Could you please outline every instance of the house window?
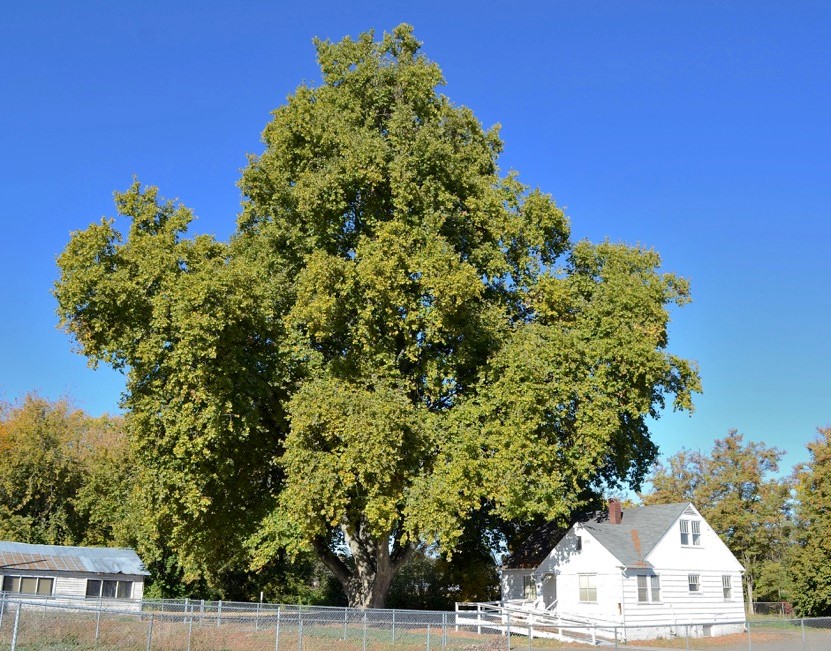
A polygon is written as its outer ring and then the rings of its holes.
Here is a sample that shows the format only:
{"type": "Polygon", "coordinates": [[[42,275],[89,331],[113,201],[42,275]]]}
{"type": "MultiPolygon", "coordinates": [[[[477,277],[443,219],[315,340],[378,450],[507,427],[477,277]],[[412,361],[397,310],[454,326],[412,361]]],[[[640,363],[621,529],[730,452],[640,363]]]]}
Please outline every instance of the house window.
{"type": "Polygon", "coordinates": [[[648,582],[648,577],[644,575],[637,575],[638,593],[638,603],[649,603],[648,582]]]}
{"type": "Polygon", "coordinates": [[[523,578],[523,595],[526,600],[532,600],[536,599],[536,583],[534,575],[524,575],[523,578]]]}
{"type": "Polygon", "coordinates": [[[651,590],[652,601],[656,603],[660,602],[660,585],[659,576],[655,575],[650,576],[651,590]]]}
{"type": "Polygon", "coordinates": [[[729,600],[732,598],[732,594],[731,575],[723,575],[722,580],[723,596],[724,600],[729,600]]]}
{"type": "Polygon", "coordinates": [[[133,581],[126,581],[87,579],[86,597],[91,598],[112,598],[127,599],[131,598],[133,581]]]}
{"type": "Polygon", "coordinates": [[[578,551],[578,552],[582,550],[582,537],[577,535],[576,540],[576,551],[578,551]]]}
{"type": "Polygon", "coordinates": [[[581,574],[579,577],[579,598],[580,602],[597,602],[596,574],[581,574]]]}
{"type": "Polygon", "coordinates": [[[700,546],[701,544],[700,521],[694,520],[680,520],[680,530],[681,544],[684,546],[700,546]]]}
{"type": "Polygon", "coordinates": [[[659,577],[656,575],[637,575],[638,603],[647,603],[651,602],[656,603],[660,601],[660,588],[659,577]]]}
{"type": "Polygon", "coordinates": [[[692,533],[692,546],[700,546],[701,544],[700,521],[694,521],[690,521],[692,533]]]}
{"type": "Polygon", "coordinates": [[[26,594],[52,595],[54,587],[54,578],[40,577],[4,576],[2,586],[3,592],[26,594]]]}
{"type": "Polygon", "coordinates": [[[688,577],[689,592],[694,593],[700,592],[700,575],[696,574],[689,574],[688,577]]]}

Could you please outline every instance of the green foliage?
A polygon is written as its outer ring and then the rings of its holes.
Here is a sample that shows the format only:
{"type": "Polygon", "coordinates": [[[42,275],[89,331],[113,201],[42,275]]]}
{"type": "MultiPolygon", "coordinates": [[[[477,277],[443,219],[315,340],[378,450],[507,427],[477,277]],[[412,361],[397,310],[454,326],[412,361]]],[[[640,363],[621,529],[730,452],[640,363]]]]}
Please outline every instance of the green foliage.
{"type": "Polygon", "coordinates": [[[0,476],[0,528],[0,536],[6,539],[48,544],[81,544],[126,543],[129,538],[128,499],[132,478],[132,468],[120,418],[92,418],[63,400],[52,403],[35,395],[27,395],[19,404],[7,406],[0,417],[0,453],[4,460],[4,471],[0,476]]]}
{"type": "Polygon", "coordinates": [[[709,523],[745,567],[745,580],[751,597],[757,600],[779,600],[788,597],[789,580],[783,566],[791,529],[790,508],[790,483],[776,476],[784,451],[755,442],[744,443],[743,436],[732,429],[725,438],[716,440],[710,453],[682,450],[668,459],[668,465],[657,464],[651,479],[654,491],[642,496],[644,504],[655,504],[692,501],[709,523]]]}
{"type": "Polygon", "coordinates": [[[796,519],[795,536],[797,544],[793,547],[791,557],[791,570],[794,586],[792,599],[796,612],[801,616],[828,616],[831,612],[831,513],[828,508],[831,503],[831,427],[818,429],[819,437],[807,445],[810,456],[808,463],[799,466],[795,471],[796,519]]]}
{"type": "Polygon", "coordinates": [[[62,275],[55,289],[62,324],[93,363],[105,362],[127,372],[128,427],[139,458],[150,529],[175,550],[189,580],[202,576],[212,583],[250,554],[261,568],[287,548],[299,554],[311,546],[341,582],[352,604],[381,605],[393,578],[421,541],[438,541],[446,552],[461,547],[470,517],[486,511],[492,525],[519,519],[564,517],[606,486],[639,485],[656,452],[645,424],[671,397],[674,408],[692,409],[691,394],[701,389],[694,365],[667,352],[668,307],[689,301],[687,282],[661,270],[656,252],[613,243],[571,243],[567,218],[549,195],[521,184],[516,174],[500,175],[496,161],[502,147],[496,127],[485,131],[473,114],[436,91],[444,82],[438,66],[424,58],[410,28],[404,24],[376,41],[371,32],[339,43],[316,41],[323,84],[299,86],[262,133],[266,151],[251,158],[239,184],[246,198],[231,243],[183,236],[192,214],[137,183],[116,198],[118,213],[132,223],[125,238],[106,220],[75,234],[59,260],[62,275]]]}

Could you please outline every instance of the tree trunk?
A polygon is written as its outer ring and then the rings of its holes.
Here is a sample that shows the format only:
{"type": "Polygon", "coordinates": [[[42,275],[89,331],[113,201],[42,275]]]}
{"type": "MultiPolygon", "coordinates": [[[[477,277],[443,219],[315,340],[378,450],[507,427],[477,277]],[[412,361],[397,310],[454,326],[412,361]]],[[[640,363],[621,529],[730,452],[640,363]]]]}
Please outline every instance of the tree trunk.
{"type": "Polygon", "coordinates": [[[415,548],[412,544],[401,545],[398,536],[389,536],[381,540],[370,535],[366,530],[366,524],[362,521],[355,525],[343,524],[341,529],[350,551],[353,563],[352,568],[332,551],[326,541],[319,538],[312,543],[315,551],[324,564],[330,569],[342,585],[350,607],[365,608],[384,608],[392,581],[397,573],[410,558],[415,548]],[[392,547],[388,541],[393,538],[392,547]]]}
{"type": "Polygon", "coordinates": [[[748,615],[754,615],[753,590],[753,580],[750,574],[748,572],[745,576],[747,588],[748,608],[747,607],[748,615]]]}

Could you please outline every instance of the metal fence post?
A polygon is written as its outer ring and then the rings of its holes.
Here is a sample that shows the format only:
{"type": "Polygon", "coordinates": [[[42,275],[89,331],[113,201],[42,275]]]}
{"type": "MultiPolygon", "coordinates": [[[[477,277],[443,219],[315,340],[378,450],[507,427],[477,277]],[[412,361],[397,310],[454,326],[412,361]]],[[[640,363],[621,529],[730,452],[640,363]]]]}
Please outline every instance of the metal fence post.
{"type": "Polygon", "coordinates": [[[192,636],[193,624],[193,607],[191,604],[190,616],[188,620],[188,626],[187,647],[187,651],[191,651],[192,636]]]}
{"type": "Polygon", "coordinates": [[[803,650],[807,648],[806,646],[805,627],[804,623],[804,619],[805,618],[801,619],[801,628],[802,642],[802,646],[803,650]]]}
{"type": "Polygon", "coordinates": [[[431,641],[430,636],[431,630],[431,626],[428,622],[427,626],[426,643],[426,651],[430,651],[431,649],[431,641]]]}
{"type": "Polygon", "coordinates": [[[217,619],[217,627],[219,627],[220,626],[222,610],[222,600],[218,600],[217,619]]]}
{"type": "Polygon", "coordinates": [[[507,641],[507,647],[508,651],[511,651],[511,616],[508,612],[507,619],[506,633],[507,641]]]}
{"type": "Polygon", "coordinates": [[[5,593],[0,593],[0,629],[2,629],[3,616],[7,606],[7,601],[5,593]]]}
{"type": "Polygon", "coordinates": [[[367,614],[364,610],[363,619],[363,651],[366,651],[367,647],[367,614]]]}
{"type": "Polygon", "coordinates": [[[95,641],[95,646],[97,647],[99,642],[100,634],[100,627],[101,609],[99,608],[96,613],[96,618],[95,641]]]}
{"type": "Polygon", "coordinates": [[[15,613],[10,651],[16,651],[17,639],[18,635],[19,621],[21,609],[20,603],[18,603],[15,613]]]}
{"type": "Polygon", "coordinates": [[[343,633],[343,637],[341,638],[345,641],[347,639],[347,635],[348,613],[348,608],[347,606],[344,610],[343,633]]]}
{"type": "Polygon", "coordinates": [[[685,626],[685,647],[688,651],[689,649],[689,624],[688,624],[686,625],[685,626]]]}
{"type": "Polygon", "coordinates": [[[445,650],[447,643],[447,614],[445,611],[442,615],[442,649],[445,650]]]}
{"type": "Polygon", "coordinates": [[[747,621],[746,626],[747,630],[748,646],[749,651],[752,651],[752,645],[751,630],[750,623],[751,622],[747,621]]]}
{"type": "Polygon", "coordinates": [[[392,644],[394,647],[395,641],[395,609],[393,609],[392,612],[392,644]]]}
{"type": "Polygon", "coordinates": [[[147,640],[146,647],[146,651],[151,651],[152,645],[152,637],[153,633],[154,621],[155,614],[151,614],[150,622],[149,623],[147,640]]]}
{"type": "Polygon", "coordinates": [[[257,605],[255,619],[255,632],[259,630],[258,625],[259,625],[259,621],[261,604],[259,602],[257,605]]]}
{"type": "Polygon", "coordinates": [[[204,610],[205,600],[201,598],[200,605],[200,622],[201,624],[204,620],[204,610]]]}
{"type": "Polygon", "coordinates": [[[184,613],[183,619],[183,623],[187,621],[188,608],[189,604],[189,598],[186,597],[185,600],[183,613],[184,613]]]}
{"type": "Polygon", "coordinates": [[[278,651],[279,647],[280,627],[280,608],[278,605],[277,612],[277,618],[275,630],[275,651],[278,651]]]}
{"type": "Polygon", "coordinates": [[[302,614],[298,610],[298,651],[302,651],[303,645],[303,625],[302,614]]]}

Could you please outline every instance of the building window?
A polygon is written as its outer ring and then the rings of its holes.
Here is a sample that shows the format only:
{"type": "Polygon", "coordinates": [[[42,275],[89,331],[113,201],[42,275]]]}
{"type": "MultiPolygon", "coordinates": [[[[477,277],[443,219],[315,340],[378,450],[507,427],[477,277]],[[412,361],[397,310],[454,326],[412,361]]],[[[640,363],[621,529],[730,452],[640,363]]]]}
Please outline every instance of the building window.
{"type": "Polygon", "coordinates": [[[577,535],[576,540],[576,551],[578,551],[578,552],[582,550],[582,537],[577,535]]]}
{"type": "Polygon", "coordinates": [[[54,587],[54,578],[41,577],[3,576],[2,588],[3,592],[26,594],[52,595],[54,587]]]}
{"type": "Polygon", "coordinates": [[[643,575],[637,575],[638,593],[638,603],[649,603],[648,585],[647,576],[643,575]]]}
{"type": "Polygon", "coordinates": [[[701,544],[700,521],[695,521],[691,521],[692,539],[692,546],[700,546],[701,544]]]}
{"type": "Polygon", "coordinates": [[[87,579],[86,597],[91,598],[110,598],[127,599],[131,598],[133,581],[126,581],[87,579]]]}
{"type": "Polygon", "coordinates": [[[638,603],[647,603],[651,602],[656,603],[660,601],[660,588],[659,577],[656,575],[637,575],[638,603]]]}
{"type": "Polygon", "coordinates": [[[523,595],[526,600],[532,600],[536,599],[536,583],[534,575],[523,575],[523,595]]]}
{"type": "Polygon", "coordinates": [[[722,578],[723,597],[725,600],[729,600],[732,598],[732,594],[731,575],[723,575],[722,578]]]}
{"type": "Polygon", "coordinates": [[[597,600],[596,575],[590,574],[579,575],[579,598],[580,602],[589,602],[593,603],[598,601],[597,600]]]}
{"type": "Polygon", "coordinates": [[[681,544],[685,546],[700,546],[701,544],[700,521],[694,520],[680,520],[680,530],[681,544]],[[692,532],[692,536],[690,536],[690,532],[692,532]]]}
{"type": "Polygon", "coordinates": [[[688,577],[689,592],[694,593],[700,592],[700,575],[696,574],[689,574],[688,577]]]}

